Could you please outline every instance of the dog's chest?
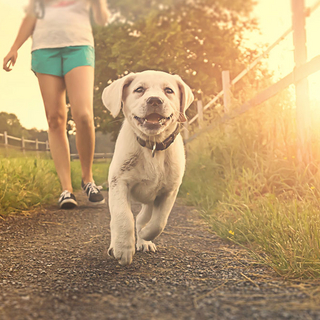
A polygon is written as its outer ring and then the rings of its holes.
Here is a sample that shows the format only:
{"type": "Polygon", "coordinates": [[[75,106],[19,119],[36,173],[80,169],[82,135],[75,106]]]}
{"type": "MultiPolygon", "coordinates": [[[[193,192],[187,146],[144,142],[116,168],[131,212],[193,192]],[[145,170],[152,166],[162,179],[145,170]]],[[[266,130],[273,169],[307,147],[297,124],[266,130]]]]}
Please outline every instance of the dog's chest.
{"type": "Polygon", "coordinates": [[[144,162],[144,164],[136,168],[136,173],[131,179],[129,186],[130,193],[132,198],[136,201],[144,203],[149,203],[155,200],[156,197],[162,194],[173,191],[180,183],[180,175],[179,170],[175,170],[174,166],[169,165],[169,163],[165,161],[151,161],[149,162],[144,162]]]}

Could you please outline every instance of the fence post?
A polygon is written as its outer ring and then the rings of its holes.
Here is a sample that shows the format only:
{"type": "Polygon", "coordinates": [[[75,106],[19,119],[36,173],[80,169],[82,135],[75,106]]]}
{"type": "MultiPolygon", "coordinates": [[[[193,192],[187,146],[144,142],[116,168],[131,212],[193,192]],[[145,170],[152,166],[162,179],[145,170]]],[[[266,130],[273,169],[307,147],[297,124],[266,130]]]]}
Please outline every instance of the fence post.
{"type": "MultiPolygon", "coordinates": [[[[295,81],[296,102],[297,140],[297,158],[301,161],[303,160],[309,163],[311,159],[310,129],[311,122],[308,79],[306,78],[299,81],[295,81]]],[[[292,14],[293,37],[295,69],[296,68],[306,63],[307,59],[306,34],[305,25],[305,5],[304,0],[291,0],[292,14]]]]}
{"type": "Polygon", "coordinates": [[[8,140],[7,131],[4,131],[4,137],[5,151],[5,155],[8,156],[8,140]]]}
{"type": "Polygon", "coordinates": [[[37,137],[35,141],[36,153],[37,157],[39,157],[39,145],[37,137]]]}
{"type": "Polygon", "coordinates": [[[187,120],[185,123],[184,121],[183,128],[183,136],[184,140],[187,140],[189,138],[189,134],[188,125],[189,127],[187,120]]]}
{"type": "Polygon", "coordinates": [[[203,120],[203,105],[202,100],[197,100],[197,104],[198,120],[199,127],[200,129],[202,128],[203,120]]]}
{"type": "Polygon", "coordinates": [[[47,139],[46,142],[46,151],[49,151],[49,143],[47,139]]]}
{"type": "MultiPolygon", "coordinates": [[[[182,134],[183,138],[184,141],[188,140],[189,136],[189,128],[188,130],[189,125],[188,121],[187,121],[183,123],[183,130],[182,134]]],[[[188,144],[185,144],[185,151],[186,157],[188,156],[189,146],[188,144]]]]}
{"type": "Polygon", "coordinates": [[[24,155],[25,153],[25,141],[23,135],[21,139],[22,147],[22,151],[24,155]]]}
{"type": "Polygon", "coordinates": [[[4,131],[4,140],[5,148],[9,147],[8,146],[8,138],[7,133],[8,132],[4,131]]]}
{"type": "Polygon", "coordinates": [[[230,74],[229,70],[224,70],[226,71],[222,71],[222,80],[223,94],[224,110],[225,114],[229,113],[230,109],[231,100],[230,93],[230,74]]]}

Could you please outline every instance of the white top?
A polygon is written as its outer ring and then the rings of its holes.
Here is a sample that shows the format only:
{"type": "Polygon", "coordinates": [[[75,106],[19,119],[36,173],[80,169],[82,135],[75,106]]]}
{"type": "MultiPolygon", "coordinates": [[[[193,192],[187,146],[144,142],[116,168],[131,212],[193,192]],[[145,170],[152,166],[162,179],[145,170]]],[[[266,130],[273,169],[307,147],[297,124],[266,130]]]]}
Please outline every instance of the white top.
{"type": "Polygon", "coordinates": [[[33,35],[32,51],[39,49],[50,48],[57,48],[62,47],[87,45],[94,46],[94,43],[90,18],[90,3],[85,0],[55,0],[46,4],[43,19],[37,19],[33,35]]]}

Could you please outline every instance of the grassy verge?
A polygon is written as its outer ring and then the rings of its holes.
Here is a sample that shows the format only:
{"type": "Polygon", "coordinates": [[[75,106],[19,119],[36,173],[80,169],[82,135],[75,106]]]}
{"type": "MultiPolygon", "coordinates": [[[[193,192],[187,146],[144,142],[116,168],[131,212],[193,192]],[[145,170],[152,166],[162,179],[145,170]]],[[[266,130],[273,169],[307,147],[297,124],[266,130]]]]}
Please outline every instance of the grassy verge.
{"type": "MultiPolygon", "coordinates": [[[[93,177],[96,184],[96,185],[105,187],[106,188],[107,183],[108,171],[110,162],[108,159],[107,161],[95,162],[93,164],[93,177]]],[[[79,159],[71,162],[71,171],[72,183],[74,190],[80,190],[81,188],[81,168],[79,159]]]]}
{"type": "MultiPolygon", "coordinates": [[[[19,152],[10,152],[5,155],[3,150],[0,150],[0,215],[5,216],[11,213],[24,211],[40,205],[56,203],[60,193],[60,184],[55,169],[53,161],[46,155],[37,156],[33,154],[28,154],[24,156],[19,152]]],[[[104,184],[107,178],[107,174],[109,163],[95,163],[93,167],[93,174],[97,185],[104,184]]],[[[79,161],[72,161],[71,166],[72,182],[75,190],[79,190],[81,182],[81,169],[79,161]]]]}
{"type": "MultiPolygon", "coordinates": [[[[250,114],[230,124],[227,129],[224,127],[218,128],[189,146],[187,169],[180,193],[186,200],[188,204],[197,206],[209,222],[213,230],[220,236],[245,246],[259,260],[269,265],[280,274],[292,278],[302,277],[313,278],[320,276],[320,189],[319,164],[315,161],[308,165],[299,164],[295,156],[295,135],[288,120],[293,118],[292,112],[281,109],[281,118],[277,117],[277,123],[270,121],[270,116],[263,114],[261,110],[255,114],[250,114]],[[259,119],[264,119],[265,123],[259,123],[259,119]],[[276,130],[282,126],[282,130],[276,130]]],[[[317,152],[314,152],[314,159],[318,158],[317,152]]]]}

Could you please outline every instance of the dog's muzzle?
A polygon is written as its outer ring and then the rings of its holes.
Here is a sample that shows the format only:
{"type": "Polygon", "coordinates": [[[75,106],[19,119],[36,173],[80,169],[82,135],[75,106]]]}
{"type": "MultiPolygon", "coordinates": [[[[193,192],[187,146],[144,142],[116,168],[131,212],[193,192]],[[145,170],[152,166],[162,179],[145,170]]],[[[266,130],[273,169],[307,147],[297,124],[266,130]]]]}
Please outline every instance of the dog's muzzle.
{"type": "Polygon", "coordinates": [[[146,102],[147,111],[145,116],[143,117],[139,117],[135,115],[134,114],[134,119],[136,119],[140,125],[152,130],[152,129],[156,129],[161,127],[165,125],[173,117],[173,113],[169,116],[167,116],[163,115],[164,104],[164,100],[159,97],[154,96],[150,96],[145,102],[146,102]]]}

